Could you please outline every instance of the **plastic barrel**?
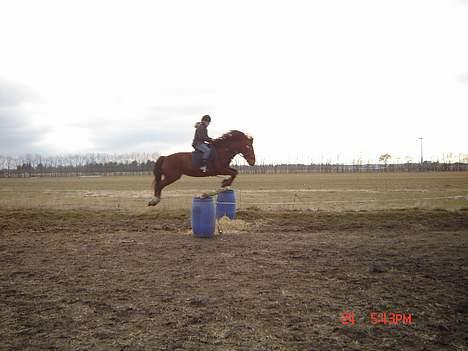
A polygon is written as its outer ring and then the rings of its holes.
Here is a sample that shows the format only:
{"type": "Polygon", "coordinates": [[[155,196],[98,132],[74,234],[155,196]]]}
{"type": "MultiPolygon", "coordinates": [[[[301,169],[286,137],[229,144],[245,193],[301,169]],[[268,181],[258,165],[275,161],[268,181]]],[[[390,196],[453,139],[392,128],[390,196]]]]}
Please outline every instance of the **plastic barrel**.
{"type": "Polygon", "coordinates": [[[226,190],[226,191],[219,193],[217,197],[216,208],[216,218],[218,219],[224,216],[226,216],[231,219],[234,219],[236,214],[236,205],[235,192],[232,190],[226,190]]]}
{"type": "Polygon", "coordinates": [[[210,197],[204,198],[194,197],[192,203],[192,218],[191,218],[193,234],[197,237],[208,238],[213,236],[215,231],[216,224],[215,209],[213,199],[214,198],[210,197]]]}

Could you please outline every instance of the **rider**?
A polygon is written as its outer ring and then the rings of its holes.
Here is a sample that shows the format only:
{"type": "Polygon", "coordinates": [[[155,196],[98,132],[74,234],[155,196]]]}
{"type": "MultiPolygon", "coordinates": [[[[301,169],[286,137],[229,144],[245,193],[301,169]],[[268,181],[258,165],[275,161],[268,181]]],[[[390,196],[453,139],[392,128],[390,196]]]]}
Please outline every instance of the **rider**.
{"type": "Polygon", "coordinates": [[[211,142],[213,139],[208,136],[207,128],[211,121],[211,117],[208,115],[204,115],[201,120],[202,121],[195,124],[196,129],[192,145],[195,149],[203,153],[202,160],[202,167],[199,168],[204,172],[208,171],[207,170],[207,161],[209,157],[211,150],[209,146],[208,146],[206,142],[211,142]]]}

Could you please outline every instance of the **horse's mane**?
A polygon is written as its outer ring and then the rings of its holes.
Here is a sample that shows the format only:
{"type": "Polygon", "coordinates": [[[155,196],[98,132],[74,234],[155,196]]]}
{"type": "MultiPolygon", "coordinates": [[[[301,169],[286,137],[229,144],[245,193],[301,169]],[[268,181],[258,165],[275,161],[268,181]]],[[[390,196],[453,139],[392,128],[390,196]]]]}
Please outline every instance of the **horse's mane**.
{"type": "Polygon", "coordinates": [[[225,143],[230,142],[242,141],[248,138],[243,132],[236,130],[232,130],[213,140],[211,144],[217,145],[221,145],[225,143]]]}

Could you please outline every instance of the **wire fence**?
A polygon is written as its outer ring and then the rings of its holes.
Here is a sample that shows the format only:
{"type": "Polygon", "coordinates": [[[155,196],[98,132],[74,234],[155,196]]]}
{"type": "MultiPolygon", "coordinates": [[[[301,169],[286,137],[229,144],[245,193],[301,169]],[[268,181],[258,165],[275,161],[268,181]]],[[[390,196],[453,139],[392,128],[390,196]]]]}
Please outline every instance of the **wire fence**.
{"type": "MultiPolygon", "coordinates": [[[[239,165],[233,167],[238,170],[240,174],[295,174],[324,173],[372,173],[395,172],[459,172],[468,171],[468,163],[453,163],[423,162],[425,163],[383,164],[303,164],[257,165],[253,166],[239,165]]],[[[149,161],[141,164],[120,164],[116,163],[95,165],[85,165],[61,167],[46,167],[39,165],[24,164],[14,169],[0,169],[0,177],[62,177],[85,176],[151,176],[154,162],[149,161]]]]}

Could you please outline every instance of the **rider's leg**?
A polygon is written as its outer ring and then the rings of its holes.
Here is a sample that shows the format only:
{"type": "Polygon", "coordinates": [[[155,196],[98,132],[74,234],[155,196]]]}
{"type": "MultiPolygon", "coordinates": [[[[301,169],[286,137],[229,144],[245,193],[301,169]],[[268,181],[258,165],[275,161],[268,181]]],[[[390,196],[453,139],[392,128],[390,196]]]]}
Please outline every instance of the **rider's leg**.
{"type": "Polygon", "coordinates": [[[201,169],[204,171],[206,171],[207,167],[207,161],[209,157],[211,150],[206,144],[199,144],[195,146],[195,148],[203,153],[202,158],[202,165],[201,169]]]}

